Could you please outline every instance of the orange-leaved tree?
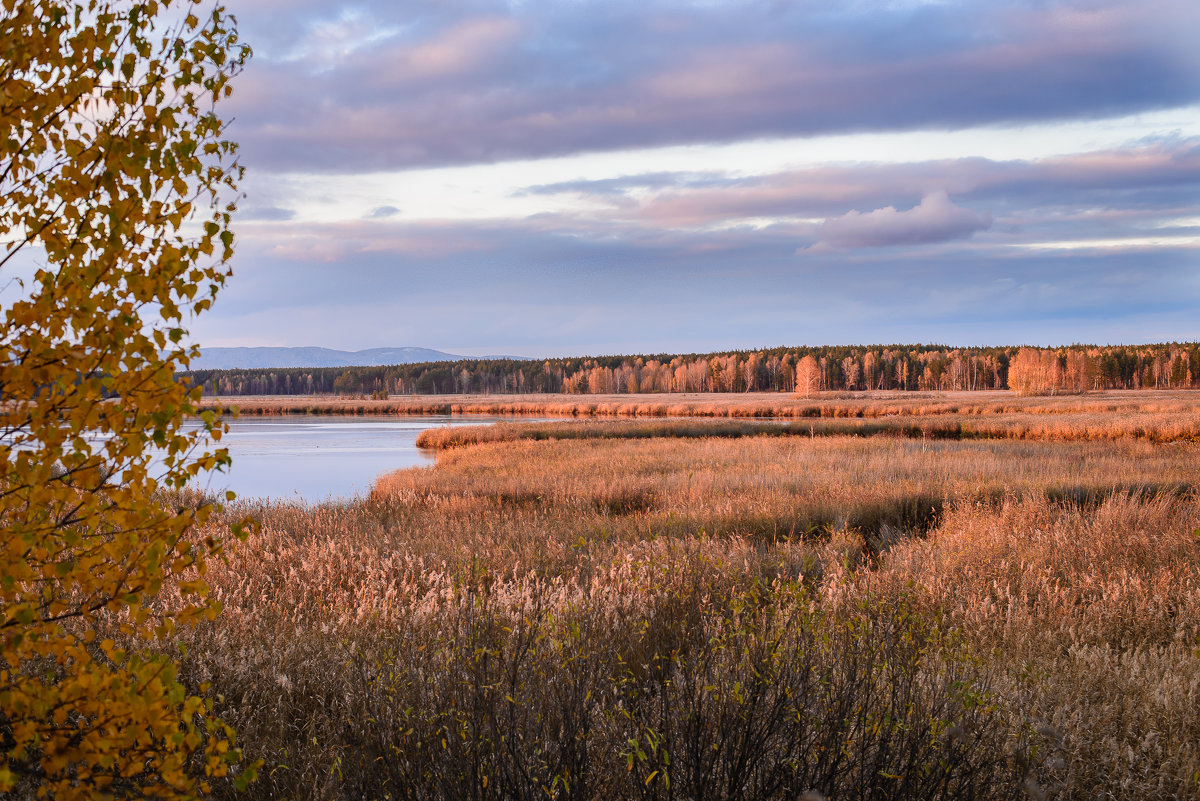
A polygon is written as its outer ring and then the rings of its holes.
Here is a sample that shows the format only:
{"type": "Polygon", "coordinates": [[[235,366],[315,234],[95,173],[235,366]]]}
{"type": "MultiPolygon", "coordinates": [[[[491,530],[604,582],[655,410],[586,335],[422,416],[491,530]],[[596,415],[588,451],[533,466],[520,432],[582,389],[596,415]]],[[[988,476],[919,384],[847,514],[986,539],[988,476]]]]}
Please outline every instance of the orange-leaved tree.
{"type": "Polygon", "coordinates": [[[197,354],[184,329],[192,314],[205,310],[227,277],[233,239],[228,224],[241,168],[214,108],[249,55],[223,8],[203,9],[197,0],[147,2],[0,0],[0,463],[0,797],[194,797],[205,793],[208,777],[230,774],[239,760],[231,731],[211,713],[207,700],[185,689],[167,652],[173,628],[218,613],[203,581],[205,558],[216,555],[221,544],[192,533],[215,510],[212,504],[172,501],[169,492],[229,459],[214,443],[224,428],[219,419],[195,414],[200,396],[174,377],[197,354]],[[183,601],[159,602],[166,581],[183,601]]]}

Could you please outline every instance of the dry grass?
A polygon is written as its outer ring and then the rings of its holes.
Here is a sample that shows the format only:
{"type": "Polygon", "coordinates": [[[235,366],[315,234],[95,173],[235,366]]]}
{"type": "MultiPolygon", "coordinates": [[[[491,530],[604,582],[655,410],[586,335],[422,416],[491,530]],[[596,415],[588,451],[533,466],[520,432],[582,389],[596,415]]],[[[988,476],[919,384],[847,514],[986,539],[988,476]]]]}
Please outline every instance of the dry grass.
{"type": "Polygon", "coordinates": [[[555,439],[621,439],[777,436],[823,437],[834,436],[880,436],[925,439],[1014,439],[1044,441],[1086,441],[1145,440],[1153,442],[1200,442],[1200,415],[1189,411],[1165,412],[1127,412],[1119,416],[1097,412],[1064,411],[1051,414],[1029,412],[988,414],[900,415],[876,418],[809,419],[800,421],[723,419],[612,420],[582,420],[533,423],[502,423],[473,426],[449,426],[424,430],[416,440],[419,447],[440,450],[481,443],[555,439]]]}
{"type": "Polygon", "coordinates": [[[853,586],[829,584],[830,592],[905,597],[962,628],[1008,683],[1003,691],[1013,706],[1041,719],[1059,754],[1046,782],[1068,796],[1124,798],[1200,797],[1200,506],[1193,497],[1140,499],[1116,495],[1089,511],[1027,498],[1010,498],[998,507],[965,503],[954,505],[928,539],[904,541],[882,557],[877,569],[856,574],[853,586]]]}
{"type": "Polygon", "coordinates": [[[222,695],[221,713],[236,727],[249,754],[265,760],[256,798],[478,797],[667,798],[670,790],[689,798],[794,798],[815,787],[876,798],[1010,797],[990,788],[1018,785],[1026,769],[993,708],[974,703],[989,687],[956,642],[896,605],[885,604],[828,615],[816,608],[802,585],[779,578],[778,554],[739,540],[663,539],[565,554],[553,575],[527,570],[492,571],[463,552],[455,560],[417,557],[396,534],[370,543],[318,510],[309,528],[291,532],[272,526],[210,579],[227,610],[221,620],[191,633],[187,671],[192,682],[211,682],[222,695]],[[928,771],[946,759],[944,772],[928,771]]]}
{"type": "Polygon", "coordinates": [[[1035,645],[1058,644],[1067,631],[1077,643],[1126,649],[1149,644],[1194,646],[1200,633],[1200,534],[1200,511],[1190,497],[1163,496],[1140,498],[1117,494],[1088,509],[1009,496],[1000,504],[954,503],[928,538],[908,540],[888,551],[870,579],[908,588],[911,581],[925,601],[969,629],[986,644],[1012,643],[1013,631],[1039,634],[1035,645]]]}
{"type": "Polygon", "coordinates": [[[737,439],[689,439],[516,441],[442,452],[435,470],[402,470],[377,479],[374,494],[380,502],[392,502],[406,514],[426,514],[413,527],[437,524],[455,527],[451,540],[476,542],[478,554],[510,549],[529,538],[543,545],[601,537],[628,540],[658,534],[709,533],[771,540],[845,528],[857,529],[873,541],[929,525],[946,502],[958,498],[986,500],[1014,491],[1036,491],[1088,501],[1116,491],[1152,492],[1177,488],[1196,480],[1193,445],[1154,446],[1146,443],[1042,443],[999,441],[973,442],[840,438],[757,437],[737,439]],[[488,520],[485,532],[476,528],[479,519],[488,520]]]}
{"type": "Polygon", "coordinates": [[[973,703],[989,689],[955,644],[901,610],[878,606],[855,614],[821,615],[800,588],[779,583],[749,591],[729,585],[739,566],[715,562],[705,569],[685,570],[670,555],[653,566],[638,558],[545,582],[526,576],[496,577],[487,585],[444,576],[391,621],[321,619],[318,625],[282,625],[262,608],[247,631],[204,631],[191,643],[193,680],[209,679],[225,693],[224,714],[242,732],[245,748],[267,760],[257,797],[597,798],[669,797],[670,789],[685,798],[794,798],[814,787],[866,797],[955,798],[1018,784],[1023,768],[994,709],[973,703]]]}
{"type": "Polygon", "coordinates": [[[240,507],[261,519],[264,531],[210,571],[209,580],[226,611],[216,622],[187,633],[187,679],[211,682],[248,753],[266,760],[256,798],[794,798],[814,787],[835,798],[1200,797],[1200,657],[1200,550],[1196,444],[1144,442],[933,441],[831,437],[537,440],[498,442],[441,452],[436,465],[381,476],[370,499],[342,505],[240,507]]]}
{"type": "Polygon", "coordinates": [[[574,396],[570,395],[408,396],[377,400],[319,396],[252,396],[205,399],[205,408],[237,407],[242,414],[483,414],[573,418],[584,417],[851,418],[873,418],[897,416],[1038,414],[1098,414],[1109,418],[1147,414],[1194,415],[1200,412],[1200,393],[1178,390],[1140,390],[1136,391],[1108,391],[1068,396],[1022,397],[1006,391],[948,392],[929,393],[891,392],[819,393],[810,398],[777,393],[719,393],[574,396]]]}

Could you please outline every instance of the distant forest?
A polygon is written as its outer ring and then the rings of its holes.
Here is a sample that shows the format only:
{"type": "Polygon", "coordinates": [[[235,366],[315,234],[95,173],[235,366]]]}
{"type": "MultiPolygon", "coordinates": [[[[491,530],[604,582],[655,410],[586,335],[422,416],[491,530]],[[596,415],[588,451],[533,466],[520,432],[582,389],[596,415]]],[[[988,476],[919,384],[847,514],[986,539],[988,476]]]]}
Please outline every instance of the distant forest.
{"type": "Polygon", "coordinates": [[[514,394],[537,393],[596,394],[765,391],[798,392],[877,390],[966,390],[1013,389],[1030,394],[1098,389],[1200,388],[1200,343],[1170,343],[1138,346],[1105,346],[953,348],[931,345],[790,347],[705,354],[665,354],[536,360],[480,359],[370,367],[199,370],[183,374],[194,384],[201,384],[206,395],[340,395],[378,397],[419,394],[514,394]]]}

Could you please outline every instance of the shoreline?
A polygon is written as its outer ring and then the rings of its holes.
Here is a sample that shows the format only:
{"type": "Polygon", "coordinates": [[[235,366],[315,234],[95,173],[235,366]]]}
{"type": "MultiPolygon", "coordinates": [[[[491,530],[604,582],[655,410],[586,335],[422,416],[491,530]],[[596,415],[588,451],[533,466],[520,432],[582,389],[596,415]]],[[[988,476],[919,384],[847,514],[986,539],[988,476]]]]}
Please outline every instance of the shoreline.
{"type": "Polygon", "coordinates": [[[486,415],[573,418],[732,418],[757,419],[870,418],[902,416],[991,415],[1020,413],[1047,414],[1158,412],[1184,412],[1200,414],[1200,393],[1188,390],[1109,390],[1078,395],[1024,396],[1008,391],[826,393],[806,398],[788,393],[704,393],[640,395],[455,395],[397,396],[385,399],[354,398],[334,396],[237,396],[204,398],[198,409],[224,413],[235,408],[240,415],[261,416],[283,415],[408,416],[443,415],[457,416],[486,415]]]}

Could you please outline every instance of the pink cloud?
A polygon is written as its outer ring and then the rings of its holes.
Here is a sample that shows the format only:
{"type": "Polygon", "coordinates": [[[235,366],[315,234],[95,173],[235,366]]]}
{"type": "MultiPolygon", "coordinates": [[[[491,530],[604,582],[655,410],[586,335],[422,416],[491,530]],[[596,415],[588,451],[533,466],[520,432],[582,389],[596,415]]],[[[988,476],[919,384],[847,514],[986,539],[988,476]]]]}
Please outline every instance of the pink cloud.
{"type": "Polygon", "coordinates": [[[270,169],[338,171],[474,163],[625,148],[860,131],[938,129],[1045,120],[1084,119],[1194,104],[1200,96],[1196,50],[1191,44],[1198,14],[1195,0],[1106,1],[1073,3],[851,4],[845,13],[827,14],[820,4],[658,2],[566,3],[543,0],[504,4],[450,3],[399,4],[367,0],[330,21],[329,3],[297,0],[301,10],[281,13],[273,0],[246,8],[245,39],[263,45],[228,105],[247,162],[270,169]]]}
{"type": "Polygon", "coordinates": [[[239,240],[250,247],[261,246],[274,257],[298,263],[340,263],[373,253],[432,258],[476,252],[485,252],[493,246],[489,239],[496,231],[486,228],[478,229],[446,224],[431,223],[413,224],[388,220],[384,217],[367,220],[332,223],[290,223],[290,235],[281,235],[279,230],[261,229],[256,226],[244,226],[239,240]]]}
{"type": "Polygon", "coordinates": [[[499,17],[466,20],[444,31],[440,35],[418,45],[393,53],[387,66],[390,80],[398,82],[425,80],[469,73],[479,70],[496,56],[512,47],[520,36],[522,26],[514,19],[499,17]]]}
{"type": "Polygon", "coordinates": [[[836,248],[878,247],[939,242],[969,237],[977,231],[989,228],[992,222],[990,214],[981,215],[953,204],[944,190],[927,194],[918,205],[906,211],[899,211],[892,205],[864,213],[851,211],[841,216],[826,219],[818,230],[819,242],[813,248],[820,250],[836,248]]]}

